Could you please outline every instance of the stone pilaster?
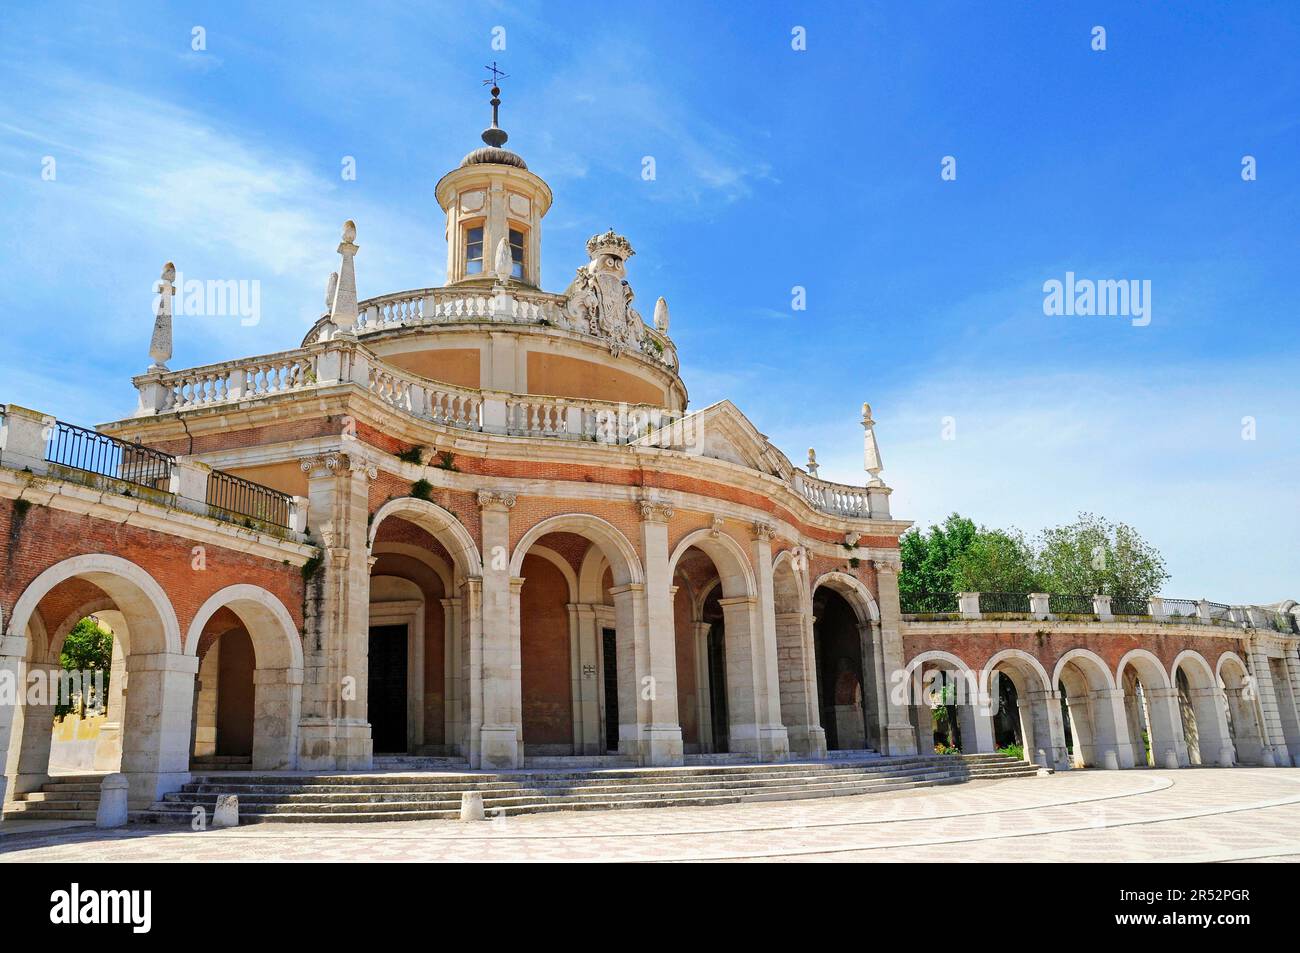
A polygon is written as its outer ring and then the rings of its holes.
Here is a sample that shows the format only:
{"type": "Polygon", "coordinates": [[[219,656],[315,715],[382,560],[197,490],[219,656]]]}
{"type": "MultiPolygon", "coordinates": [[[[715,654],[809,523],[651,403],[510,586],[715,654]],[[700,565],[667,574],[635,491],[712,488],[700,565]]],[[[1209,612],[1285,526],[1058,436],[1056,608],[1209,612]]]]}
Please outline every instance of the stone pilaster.
{"type": "Polygon", "coordinates": [[[636,639],[638,651],[636,689],[640,702],[637,709],[642,763],[648,765],[675,765],[683,763],[683,745],[678,709],[677,690],[675,630],[667,529],[673,509],[661,503],[643,501],[639,504],[642,550],[645,563],[644,610],[644,637],[636,639]]]}
{"type": "Polygon", "coordinates": [[[193,697],[198,660],[195,656],[171,653],[134,654],[127,657],[128,687],[121,769],[129,781],[128,801],[133,808],[145,808],[169,792],[177,790],[188,781],[193,697]]]}
{"type": "Polygon", "coordinates": [[[310,521],[322,551],[323,564],[308,584],[304,680],[302,695],[298,767],[308,770],[366,770],[372,766],[372,745],[368,715],[369,579],[368,540],[369,484],[377,475],[377,468],[360,453],[333,452],[301,460],[301,469],[307,474],[310,521]]]}
{"type": "Polygon", "coordinates": [[[1260,728],[1263,740],[1261,760],[1266,766],[1290,767],[1292,763],[1283,728],[1269,660],[1258,636],[1249,639],[1246,646],[1248,665],[1256,693],[1261,719],[1260,728]]]}
{"type": "Polygon", "coordinates": [[[753,635],[755,698],[759,722],[760,755],[766,760],[784,760],[790,756],[790,743],[787,731],[782,721],[780,685],[778,667],[772,547],[774,527],[766,522],[758,521],[752,525],[751,554],[756,584],[756,626],[753,635]]]}
{"type": "Polygon", "coordinates": [[[885,693],[886,701],[885,711],[887,722],[882,728],[882,753],[893,755],[915,754],[917,750],[914,731],[908,717],[906,697],[896,698],[894,689],[901,686],[902,676],[905,670],[901,630],[901,617],[897,576],[902,564],[892,559],[877,559],[872,562],[876,575],[878,604],[880,616],[881,660],[882,671],[881,688],[885,693]]]}
{"type": "Polygon", "coordinates": [[[478,750],[471,755],[471,766],[486,770],[519,768],[523,760],[519,608],[519,593],[523,580],[511,577],[508,562],[510,539],[510,513],[516,501],[515,493],[480,491],[478,501],[480,507],[484,561],[481,610],[482,620],[479,686],[482,718],[478,731],[478,750]]]}

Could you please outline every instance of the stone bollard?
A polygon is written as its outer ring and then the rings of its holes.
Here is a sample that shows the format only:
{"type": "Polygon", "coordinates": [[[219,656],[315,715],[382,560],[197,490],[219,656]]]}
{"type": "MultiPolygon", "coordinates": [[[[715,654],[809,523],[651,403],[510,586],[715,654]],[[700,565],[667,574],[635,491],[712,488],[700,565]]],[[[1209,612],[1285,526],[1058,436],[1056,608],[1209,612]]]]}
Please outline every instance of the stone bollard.
{"type": "Polygon", "coordinates": [[[485,814],[482,793],[478,791],[464,791],[462,795],[460,821],[480,821],[485,820],[485,814]]]}
{"type": "Polygon", "coordinates": [[[1234,767],[1236,763],[1235,750],[1231,745],[1225,745],[1221,747],[1219,762],[1221,767],[1234,767]]]}
{"type": "Polygon", "coordinates": [[[112,773],[105,776],[101,782],[100,797],[96,815],[96,828],[113,828],[125,825],[128,819],[128,782],[123,773],[112,773]]]}
{"type": "Polygon", "coordinates": [[[1165,768],[1169,770],[1175,770],[1180,767],[1178,757],[1173,748],[1167,749],[1165,760],[1165,768]]]}
{"type": "Polygon", "coordinates": [[[237,827],[239,823],[238,795],[228,794],[230,795],[218,795],[213,817],[213,828],[237,827]]]}
{"type": "Polygon", "coordinates": [[[1112,749],[1107,749],[1104,755],[1104,769],[1109,770],[1118,770],[1119,766],[1116,752],[1112,749]]]}

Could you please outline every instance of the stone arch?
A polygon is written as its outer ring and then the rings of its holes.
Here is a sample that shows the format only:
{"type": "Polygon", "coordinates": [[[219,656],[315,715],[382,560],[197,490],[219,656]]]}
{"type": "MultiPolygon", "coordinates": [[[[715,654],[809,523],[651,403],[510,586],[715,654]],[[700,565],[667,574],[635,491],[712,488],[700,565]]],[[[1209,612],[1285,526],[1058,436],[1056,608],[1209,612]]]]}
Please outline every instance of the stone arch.
{"type": "Polygon", "coordinates": [[[516,577],[520,575],[524,557],[538,540],[549,533],[570,532],[584,537],[598,545],[609,560],[616,586],[643,583],[644,574],[635,548],[622,532],[606,520],[590,514],[572,513],[550,517],[530,528],[517,543],[510,564],[510,574],[516,577]]]}
{"type": "Polygon", "coordinates": [[[391,516],[399,516],[427,531],[444,546],[452,558],[458,578],[482,576],[482,560],[477,546],[466,528],[451,512],[429,501],[411,497],[399,497],[386,503],[374,513],[367,539],[368,548],[373,550],[377,532],[384,520],[391,516]]]}
{"type": "Polygon", "coordinates": [[[1024,760],[1051,768],[1068,767],[1058,705],[1058,697],[1045,668],[1037,657],[1021,649],[1009,648],[997,652],[987,660],[981,671],[980,698],[989,704],[994,747],[998,746],[998,730],[1015,732],[1023,749],[1024,760]],[[999,680],[995,682],[994,675],[1004,673],[1010,684],[1009,689],[999,680]],[[1003,711],[1003,704],[1017,706],[1015,711],[1003,711]]]}
{"type": "Polygon", "coordinates": [[[1116,668],[1116,686],[1122,692],[1130,743],[1136,765],[1167,768],[1172,763],[1182,765],[1187,763],[1186,744],[1177,710],[1177,700],[1168,675],[1160,659],[1148,649],[1136,648],[1124,654],[1116,668]]]}
{"type": "Polygon", "coordinates": [[[29,630],[38,636],[39,644],[34,639],[28,647],[28,661],[57,663],[59,651],[63,642],[74,627],[84,618],[114,609],[115,605],[110,597],[90,599],[74,610],[55,625],[51,634],[47,633],[46,627],[39,613],[33,614],[29,623],[29,630]]]}
{"type": "MultiPolygon", "coordinates": [[[[126,624],[119,627],[115,641],[121,644],[130,685],[124,707],[120,771],[127,776],[132,807],[145,807],[167,792],[179,788],[188,777],[188,730],[197,660],[183,655],[180,626],[172,604],[158,582],[142,567],[118,556],[96,552],[68,558],[44,570],[29,583],[17,600],[8,624],[10,635],[26,637],[42,599],[62,583],[79,578],[104,592],[126,624]]],[[[0,731],[0,764],[16,763],[14,793],[25,793],[43,784],[48,772],[51,706],[21,706],[22,731],[0,731]],[[12,745],[19,745],[18,758],[8,758],[12,745]]]]}
{"type": "Polygon", "coordinates": [[[578,597],[580,602],[593,605],[604,604],[606,596],[603,585],[604,574],[609,567],[609,563],[601,547],[593,545],[589,547],[581,562],[578,574],[578,597]]]}
{"type": "Polygon", "coordinates": [[[1197,650],[1185,649],[1176,656],[1169,668],[1169,679],[1176,692],[1189,762],[1193,764],[1231,766],[1235,760],[1228,727],[1225,703],[1214,668],[1197,650]],[[1180,671],[1186,680],[1186,689],[1177,682],[1180,671]]]}
{"type": "Polygon", "coordinates": [[[9,635],[23,636],[39,602],[60,583],[76,578],[84,579],[104,591],[130,621],[134,621],[131,637],[135,644],[128,649],[139,654],[182,653],[180,627],[170,601],[161,587],[143,568],[123,558],[108,554],[87,554],[66,559],[46,569],[28,585],[15,604],[9,623],[9,635]]]}
{"type": "MultiPolygon", "coordinates": [[[[196,658],[204,629],[219,610],[228,608],[237,618],[252,645],[253,657],[251,768],[261,770],[280,770],[296,768],[304,662],[300,635],[291,615],[278,597],[264,588],[249,584],[235,584],[218,591],[208,598],[195,615],[186,634],[185,654],[196,658]]],[[[223,673],[223,682],[231,673],[223,673]]]]}
{"type": "Polygon", "coordinates": [[[856,577],[839,570],[832,570],[818,577],[812,584],[810,588],[814,594],[820,586],[827,586],[837,591],[858,611],[859,621],[878,623],[880,618],[879,608],[869,589],[856,577]]]}
{"type": "Polygon", "coordinates": [[[567,601],[572,602],[578,601],[579,585],[578,577],[567,559],[553,549],[535,543],[531,548],[530,554],[544,559],[554,566],[564,578],[567,586],[567,601]]]}
{"type": "Polygon", "coordinates": [[[669,559],[669,576],[672,577],[683,554],[692,547],[699,549],[709,557],[718,573],[722,583],[724,597],[728,599],[745,596],[754,596],[757,592],[754,573],[748,557],[743,548],[735,539],[725,532],[715,533],[708,529],[701,529],[689,534],[678,543],[669,559]]]}
{"type": "Polygon", "coordinates": [[[1224,695],[1229,737],[1233,746],[1236,763],[1272,767],[1277,763],[1265,744],[1261,728],[1262,719],[1257,692],[1247,690],[1250,671],[1245,661],[1235,653],[1230,651],[1222,653],[1216,664],[1215,678],[1224,695]]]}
{"type": "Polygon", "coordinates": [[[956,715],[956,725],[949,724],[949,734],[968,753],[992,750],[991,724],[987,706],[980,705],[980,673],[959,656],[951,652],[936,649],[922,652],[910,659],[904,669],[903,682],[907,687],[912,722],[917,734],[918,750],[930,752],[934,745],[934,719],[938,706],[933,704],[924,682],[926,668],[933,668],[945,673],[945,683],[949,674],[954,675],[955,694],[951,703],[942,702],[949,716],[956,715]]]}
{"type": "Polygon", "coordinates": [[[1063,721],[1073,745],[1073,762],[1076,767],[1122,768],[1134,766],[1134,756],[1123,705],[1122,692],[1117,691],[1114,674],[1104,660],[1093,651],[1082,648],[1075,648],[1063,653],[1053,670],[1053,686],[1064,689],[1063,721]]]}
{"type": "Polygon", "coordinates": [[[438,576],[444,592],[450,594],[455,592],[454,568],[449,566],[440,556],[420,547],[407,543],[377,540],[371,545],[371,552],[373,556],[388,555],[405,556],[420,562],[438,576]]]}

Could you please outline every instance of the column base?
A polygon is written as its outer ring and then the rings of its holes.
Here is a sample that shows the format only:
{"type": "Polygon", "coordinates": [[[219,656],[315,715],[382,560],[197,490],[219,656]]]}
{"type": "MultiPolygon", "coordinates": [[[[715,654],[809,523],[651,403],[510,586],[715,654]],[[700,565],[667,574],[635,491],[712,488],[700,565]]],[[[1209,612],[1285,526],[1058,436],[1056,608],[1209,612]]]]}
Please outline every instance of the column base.
{"type": "Polygon", "coordinates": [[[298,770],[315,771],[327,770],[348,771],[370,770],[373,766],[373,748],[369,723],[362,724],[328,721],[301,722],[299,729],[299,747],[297,763],[298,770]]]}
{"type": "Polygon", "coordinates": [[[130,809],[145,809],[161,799],[167,793],[177,791],[192,779],[188,771],[182,772],[123,772],[128,782],[128,804],[130,809]]]}
{"type": "Polygon", "coordinates": [[[513,726],[495,727],[483,726],[480,730],[479,763],[478,767],[483,770],[508,770],[517,769],[522,766],[522,760],[517,729],[513,726]]]}
{"type": "Polygon", "coordinates": [[[825,759],[828,750],[825,731],[819,726],[796,726],[787,728],[790,747],[792,754],[813,759],[825,759]]]}
{"type": "Polygon", "coordinates": [[[42,786],[51,780],[50,774],[42,772],[32,772],[34,773],[18,774],[14,779],[11,796],[16,797],[40,790],[42,786]]]}
{"type": "Polygon", "coordinates": [[[684,748],[680,726],[648,726],[641,731],[639,762],[644,766],[679,766],[684,764],[684,748]]]}
{"type": "Polygon", "coordinates": [[[757,761],[773,761],[788,760],[790,753],[790,742],[784,726],[761,726],[753,724],[731,724],[729,734],[729,747],[731,752],[747,756],[757,761]]]}
{"type": "Polygon", "coordinates": [[[894,756],[918,755],[917,730],[909,724],[887,725],[882,735],[883,747],[882,754],[894,756]]]}

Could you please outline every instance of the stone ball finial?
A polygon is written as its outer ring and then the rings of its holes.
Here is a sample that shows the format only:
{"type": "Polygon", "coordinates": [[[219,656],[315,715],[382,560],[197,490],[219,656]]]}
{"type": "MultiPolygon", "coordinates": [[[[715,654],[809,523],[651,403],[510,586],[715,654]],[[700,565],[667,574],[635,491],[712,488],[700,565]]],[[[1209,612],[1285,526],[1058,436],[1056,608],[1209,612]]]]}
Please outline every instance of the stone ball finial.
{"type": "Polygon", "coordinates": [[[170,282],[175,280],[176,270],[174,263],[169,261],[163,265],[160,277],[161,280],[170,282]]]}
{"type": "Polygon", "coordinates": [[[344,222],[342,234],[342,242],[347,243],[353,243],[356,237],[356,225],[354,221],[349,219],[344,222]]]}

